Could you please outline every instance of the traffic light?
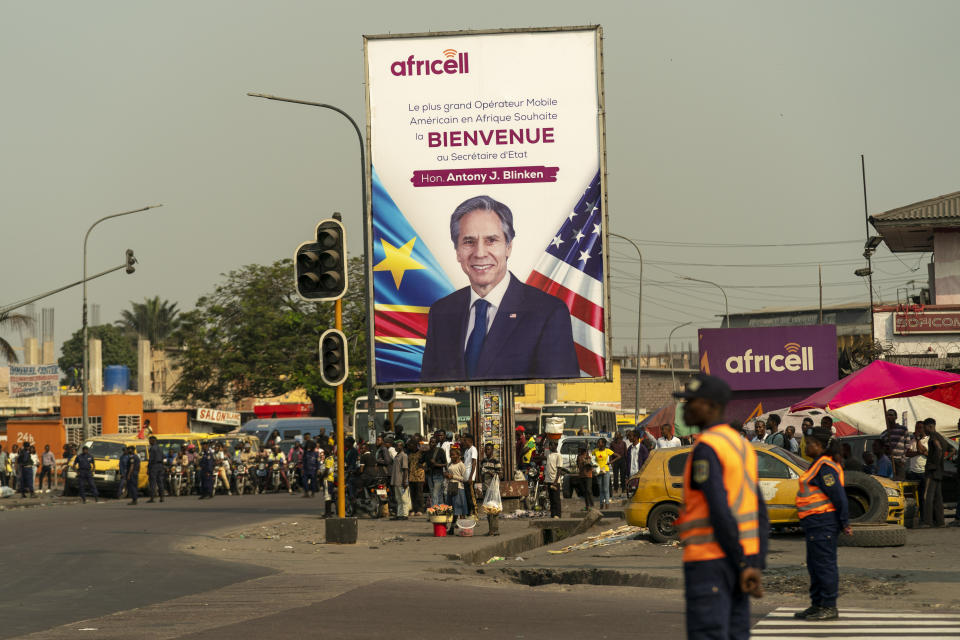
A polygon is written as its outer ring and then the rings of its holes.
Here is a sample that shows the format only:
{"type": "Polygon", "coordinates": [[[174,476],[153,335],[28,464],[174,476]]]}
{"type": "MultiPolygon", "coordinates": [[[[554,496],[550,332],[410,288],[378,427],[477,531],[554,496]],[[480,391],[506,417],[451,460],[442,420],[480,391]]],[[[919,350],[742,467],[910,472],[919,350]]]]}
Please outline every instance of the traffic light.
{"type": "Polygon", "coordinates": [[[348,366],[347,343],[345,335],[342,331],[335,329],[329,329],[321,335],[319,343],[321,379],[329,386],[338,386],[344,383],[348,375],[348,366]]]}
{"type": "Polygon", "coordinates": [[[134,265],[138,262],[134,256],[134,251],[128,248],[125,253],[125,269],[127,274],[132,274],[136,270],[134,265]]]}
{"type": "Polygon", "coordinates": [[[295,256],[295,276],[297,292],[302,299],[310,301],[333,301],[341,298],[347,290],[347,271],[345,229],[340,221],[333,219],[326,219],[318,223],[316,230],[316,241],[302,244],[297,248],[295,256]]]}
{"type": "Polygon", "coordinates": [[[391,388],[377,388],[376,393],[378,398],[381,402],[388,403],[395,401],[395,389],[391,388]]]}

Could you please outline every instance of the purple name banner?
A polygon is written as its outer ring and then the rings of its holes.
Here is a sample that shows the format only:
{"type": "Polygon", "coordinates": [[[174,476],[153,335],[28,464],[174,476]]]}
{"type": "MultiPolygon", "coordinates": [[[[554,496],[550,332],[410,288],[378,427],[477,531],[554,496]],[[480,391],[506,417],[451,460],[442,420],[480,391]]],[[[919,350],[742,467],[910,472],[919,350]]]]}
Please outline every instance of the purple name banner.
{"type": "Polygon", "coordinates": [[[431,187],[473,185],[530,183],[547,182],[556,182],[559,167],[533,166],[519,166],[515,167],[465,168],[436,170],[418,170],[414,171],[411,181],[414,187],[431,187]]]}
{"type": "Polygon", "coordinates": [[[723,379],[735,390],[763,390],[808,388],[820,388],[838,380],[836,329],[835,325],[815,325],[809,326],[715,329],[699,329],[699,349],[702,371],[723,379]]]}

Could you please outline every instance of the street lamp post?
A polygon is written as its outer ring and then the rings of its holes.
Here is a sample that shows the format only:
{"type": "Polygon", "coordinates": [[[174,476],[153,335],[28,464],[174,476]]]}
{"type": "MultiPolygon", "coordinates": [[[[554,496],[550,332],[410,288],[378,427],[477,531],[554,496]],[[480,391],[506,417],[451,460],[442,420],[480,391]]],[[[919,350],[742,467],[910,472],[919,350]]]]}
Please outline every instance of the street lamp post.
{"type": "Polygon", "coordinates": [[[709,284],[718,288],[723,295],[725,307],[725,317],[724,324],[728,329],[730,325],[729,316],[729,310],[727,296],[724,289],[718,284],[714,282],[690,277],[686,276],[682,276],[681,279],[691,281],[709,284]]]}
{"type": "MultiPolygon", "coordinates": [[[[349,121],[357,134],[360,152],[361,200],[361,220],[365,219],[368,200],[366,174],[366,153],[363,135],[357,122],[344,110],[331,104],[281,97],[267,94],[248,92],[248,96],[323,108],[337,112],[349,121]]],[[[372,319],[367,323],[368,349],[367,385],[368,389],[368,429],[373,429],[375,425],[374,419],[376,407],[376,397],[372,382],[372,369],[375,357],[375,347],[372,329],[372,319]]],[[[342,385],[338,385],[337,395],[337,427],[336,441],[338,478],[345,478],[344,439],[343,428],[342,385]]],[[[372,291],[369,275],[372,270],[372,253],[367,250],[369,243],[367,224],[363,223],[363,232],[364,250],[366,263],[365,276],[365,284],[369,296],[372,291]]],[[[337,502],[338,518],[345,519],[345,482],[338,482],[338,493],[337,502]]],[[[342,329],[342,302],[338,300],[336,309],[337,329],[342,329]]]]}
{"type": "Polygon", "coordinates": [[[688,321],[674,327],[668,335],[668,348],[670,360],[671,371],[672,387],[675,392],[676,390],[674,355],[673,355],[671,339],[674,332],[678,329],[691,324],[692,322],[688,321]]]}
{"type": "Polygon", "coordinates": [[[640,262],[638,296],[638,320],[637,335],[636,358],[635,393],[635,410],[634,414],[635,420],[634,424],[635,426],[639,423],[640,401],[640,364],[641,342],[642,314],[642,284],[643,262],[642,254],[640,249],[636,242],[625,236],[610,232],[607,235],[619,238],[628,242],[633,245],[637,252],[640,262]]]}
{"type": "Polygon", "coordinates": [[[88,316],[87,293],[87,246],[89,235],[97,225],[109,219],[128,215],[164,206],[160,204],[109,215],[96,220],[88,229],[84,237],[83,250],[82,321],[83,361],[82,408],[82,436],[84,441],[90,438],[88,407],[89,370],[88,355],[88,316]]]}

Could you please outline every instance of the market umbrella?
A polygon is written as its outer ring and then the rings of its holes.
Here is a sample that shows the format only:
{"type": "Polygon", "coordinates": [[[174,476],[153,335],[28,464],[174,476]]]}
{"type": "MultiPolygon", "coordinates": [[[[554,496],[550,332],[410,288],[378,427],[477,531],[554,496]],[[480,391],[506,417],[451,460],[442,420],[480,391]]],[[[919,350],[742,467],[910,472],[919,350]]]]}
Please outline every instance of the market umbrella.
{"type": "Polygon", "coordinates": [[[831,410],[857,403],[875,400],[910,397],[926,394],[935,390],[960,384],[960,375],[934,370],[905,366],[878,360],[815,393],[807,398],[791,406],[791,411],[817,408],[831,410]]]}

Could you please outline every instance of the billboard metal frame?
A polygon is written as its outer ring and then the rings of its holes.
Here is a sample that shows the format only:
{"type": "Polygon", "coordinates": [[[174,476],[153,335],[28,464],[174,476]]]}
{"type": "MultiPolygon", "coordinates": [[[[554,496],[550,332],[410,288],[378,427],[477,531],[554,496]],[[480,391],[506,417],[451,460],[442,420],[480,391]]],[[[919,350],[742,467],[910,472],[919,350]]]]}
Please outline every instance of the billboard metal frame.
{"type": "Polygon", "coordinates": [[[367,200],[364,204],[364,245],[366,277],[370,284],[367,288],[367,306],[369,322],[367,328],[368,362],[371,384],[377,388],[444,387],[462,385],[506,386],[519,384],[591,382],[612,382],[612,337],[609,250],[609,214],[607,184],[605,105],[603,59],[603,33],[601,24],[574,26],[480,29],[393,34],[363,35],[366,154],[366,182],[367,200]],[[597,122],[599,166],[603,224],[602,252],[604,264],[604,327],[604,376],[595,378],[531,379],[510,379],[426,382],[377,383],[374,307],[372,189],[372,176],[373,152],[371,130],[368,52],[368,41],[375,40],[410,39],[509,34],[573,32],[574,31],[594,31],[597,87],[597,122]]]}

